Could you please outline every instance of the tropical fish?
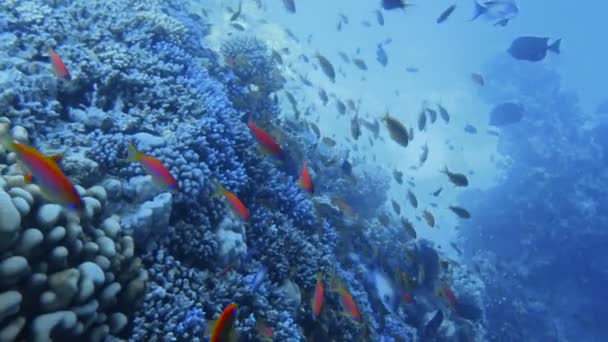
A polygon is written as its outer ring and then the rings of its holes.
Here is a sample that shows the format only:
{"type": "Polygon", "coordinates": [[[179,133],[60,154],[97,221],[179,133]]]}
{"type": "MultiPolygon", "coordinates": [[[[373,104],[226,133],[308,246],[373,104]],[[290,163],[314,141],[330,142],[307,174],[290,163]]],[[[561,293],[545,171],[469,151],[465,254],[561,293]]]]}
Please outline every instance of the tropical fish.
{"type": "Polygon", "coordinates": [[[447,175],[450,181],[451,182],[455,185],[464,187],[469,185],[467,177],[463,174],[450,172],[447,167],[448,166],[445,166],[443,171],[439,171],[447,175]]]}
{"type": "Polygon", "coordinates": [[[322,141],[323,143],[324,144],[329,147],[333,147],[337,145],[336,141],[329,137],[323,137],[322,141]]]}
{"type": "Polygon", "coordinates": [[[296,8],[294,0],[283,0],[283,3],[286,10],[291,13],[296,13],[296,8]]]}
{"type": "Polygon", "coordinates": [[[324,288],[322,280],[322,276],[321,273],[317,273],[317,280],[314,295],[311,306],[312,306],[312,311],[313,319],[316,320],[321,313],[322,308],[324,300],[324,288]]]}
{"type": "Polygon", "coordinates": [[[256,319],[256,330],[261,340],[265,342],[272,342],[273,340],[273,328],[261,319],[256,319]]]}
{"type": "Polygon", "coordinates": [[[314,192],[314,186],[309,173],[308,167],[306,162],[305,161],[302,168],[301,175],[299,180],[299,184],[303,191],[307,192],[307,193],[312,195],[314,192]]]}
{"type": "Polygon", "coordinates": [[[524,36],[515,39],[507,51],[510,55],[516,59],[530,61],[534,62],[543,60],[546,56],[548,50],[558,54],[560,53],[560,49],[561,39],[558,39],[551,44],[549,44],[549,38],[543,37],[524,36]]]}
{"type": "Polygon", "coordinates": [[[455,308],[457,304],[457,300],[455,295],[451,289],[448,285],[444,283],[440,289],[438,294],[442,297],[444,297],[448,303],[451,308],[455,308]]]}
{"type": "Polygon", "coordinates": [[[221,184],[215,182],[217,187],[215,196],[224,196],[228,202],[233,213],[243,221],[248,222],[250,219],[250,214],[248,209],[238,197],[233,193],[224,188],[221,184]]]}
{"type": "Polygon", "coordinates": [[[67,80],[71,80],[71,76],[67,68],[60,57],[53,49],[49,47],[48,51],[53,69],[54,74],[59,78],[67,80]]]}
{"type": "Polygon", "coordinates": [[[401,122],[396,119],[391,117],[387,112],[383,119],[383,120],[389,132],[390,137],[396,142],[403,147],[407,147],[409,142],[407,129],[401,122]]]}
{"type": "Polygon", "coordinates": [[[237,304],[232,303],[223,311],[218,319],[214,324],[212,330],[211,336],[209,342],[217,342],[230,341],[229,336],[235,334],[234,328],[234,324],[236,320],[237,316],[237,304]]]}
{"type": "Polygon", "coordinates": [[[438,18],[437,17],[436,23],[442,23],[447,20],[452,13],[455,9],[456,8],[456,4],[453,4],[443,11],[438,18]]]}
{"type": "Polygon", "coordinates": [[[260,128],[250,119],[248,122],[248,127],[258,143],[261,150],[264,154],[269,155],[277,159],[282,161],[284,158],[283,150],[281,148],[275,141],[270,134],[260,128]]]}
{"type": "Polygon", "coordinates": [[[453,211],[458,217],[465,219],[469,219],[471,216],[469,212],[465,209],[461,207],[455,206],[449,206],[449,209],[453,211]]]}
{"type": "Polygon", "coordinates": [[[330,61],[325,57],[318,53],[315,56],[317,59],[320,66],[322,70],[332,83],[335,83],[335,76],[336,76],[334,68],[330,61]]]}
{"type": "Polygon", "coordinates": [[[484,86],[485,82],[484,83],[484,79],[482,75],[478,73],[472,73],[471,76],[472,81],[480,86],[484,86]]]}
{"type": "Polygon", "coordinates": [[[350,318],[354,319],[356,321],[360,321],[361,317],[360,312],[355,302],[349,292],[341,285],[338,290],[340,297],[340,301],[343,308],[346,314],[348,314],[350,318]]]}
{"type": "Polygon", "coordinates": [[[428,225],[431,227],[434,227],[435,225],[435,220],[433,215],[432,214],[432,213],[425,209],[422,214],[423,214],[423,217],[428,225]]]}
{"type": "Polygon", "coordinates": [[[58,203],[72,210],[79,211],[83,209],[84,204],[74,185],[72,183],[61,170],[55,161],[45,156],[34,148],[12,140],[11,136],[7,135],[3,137],[0,137],[2,145],[9,151],[14,152],[20,162],[32,175],[36,179],[43,194],[48,200],[58,203]]]}
{"type": "Polygon", "coordinates": [[[409,6],[411,6],[411,4],[404,2],[406,1],[400,0],[382,0],[382,3],[383,9],[387,10],[400,9],[398,8],[404,9],[409,6]]]}
{"type": "MultiPolygon", "coordinates": [[[[49,159],[57,164],[63,159],[63,154],[55,154],[48,157],[49,159]]],[[[29,184],[30,182],[31,184],[34,180],[34,177],[32,173],[30,172],[24,176],[24,181],[29,184]]]]}
{"type": "Polygon", "coordinates": [[[173,193],[178,190],[178,186],[177,182],[170,172],[158,159],[138,151],[133,144],[128,144],[128,160],[131,162],[139,162],[144,170],[151,176],[154,183],[173,193]]]}
{"type": "Polygon", "coordinates": [[[408,189],[407,196],[410,203],[414,209],[416,209],[418,205],[418,203],[417,199],[415,195],[412,191],[408,189]]]}
{"type": "Polygon", "coordinates": [[[354,59],[352,59],[352,61],[359,69],[364,71],[368,69],[366,64],[362,59],[356,58],[354,59]]]}

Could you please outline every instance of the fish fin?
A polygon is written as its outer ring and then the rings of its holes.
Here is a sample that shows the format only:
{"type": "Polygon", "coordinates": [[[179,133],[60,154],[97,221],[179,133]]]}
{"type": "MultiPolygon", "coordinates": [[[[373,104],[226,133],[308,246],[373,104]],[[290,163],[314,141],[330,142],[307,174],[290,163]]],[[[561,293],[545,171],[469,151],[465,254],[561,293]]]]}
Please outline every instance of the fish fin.
{"type": "Polygon", "coordinates": [[[140,161],[143,155],[140,151],[139,152],[136,148],[132,143],[129,143],[128,148],[128,155],[127,160],[131,162],[140,161]]]}
{"type": "Polygon", "coordinates": [[[560,39],[558,39],[552,44],[548,46],[547,50],[551,51],[557,54],[561,54],[560,53],[561,37],[560,39]]]}
{"type": "Polygon", "coordinates": [[[473,21],[479,17],[487,12],[487,8],[478,3],[476,0],[474,0],[475,10],[472,20],[471,18],[469,21],[473,21]]]}

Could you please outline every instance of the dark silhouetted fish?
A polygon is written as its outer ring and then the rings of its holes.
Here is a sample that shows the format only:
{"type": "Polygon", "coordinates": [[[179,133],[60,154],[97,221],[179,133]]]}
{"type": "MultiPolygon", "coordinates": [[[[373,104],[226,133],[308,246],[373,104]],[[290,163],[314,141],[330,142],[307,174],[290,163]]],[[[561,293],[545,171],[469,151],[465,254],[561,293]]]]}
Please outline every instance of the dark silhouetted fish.
{"type": "Polygon", "coordinates": [[[347,54],[341,51],[338,52],[339,55],[345,63],[349,63],[351,62],[350,59],[347,54]]]}
{"type": "Polygon", "coordinates": [[[442,311],[438,310],[437,312],[429,322],[425,325],[424,332],[424,341],[431,341],[432,337],[433,339],[437,333],[438,329],[441,325],[443,321],[444,316],[442,311]]]}
{"type": "Polygon", "coordinates": [[[438,189],[431,194],[436,197],[441,193],[441,192],[443,188],[440,188],[438,189]]]}
{"type": "Polygon", "coordinates": [[[351,136],[357,141],[361,134],[360,122],[359,124],[358,116],[356,114],[355,117],[351,119],[351,136]]]}
{"type": "Polygon", "coordinates": [[[464,131],[467,133],[471,134],[475,134],[477,133],[477,129],[473,126],[471,124],[467,124],[464,128],[464,131]]]}
{"type": "Polygon", "coordinates": [[[410,73],[417,73],[419,72],[419,68],[415,67],[406,67],[406,69],[405,70],[410,73]]]}
{"type": "Polygon", "coordinates": [[[231,23],[230,26],[240,31],[245,31],[245,27],[238,23],[231,23]]]}
{"type": "Polygon", "coordinates": [[[384,10],[404,9],[409,6],[411,6],[411,4],[409,4],[402,0],[382,0],[382,6],[384,10]]]}
{"type": "Polygon", "coordinates": [[[238,19],[241,14],[242,10],[242,0],[239,4],[237,11],[234,12],[230,18],[230,21],[234,21],[238,19]]]}
{"type": "Polygon", "coordinates": [[[413,208],[416,209],[418,205],[418,203],[417,199],[415,195],[412,191],[408,189],[407,195],[408,199],[408,200],[413,208]]]}
{"type": "Polygon", "coordinates": [[[560,49],[561,39],[558,39],[550,45],[549,42],[550,38],[542,37],[523,36],[515,39],[507,51],[515,59],[535,62],[543,60],[546,56],[548,50],[558,54],[560,53],[560,49]]]}
{"type": "Polygon", "coordinates": [[[283,60],[280,54],[280,53],[273,49],[271,55],[272,59],[279,64],[283,65],[283,60]]]}
{"type": "Polygon", "coordinates": [[[457,206],[449,206],[449,209],[455,213],[458,217],[465,219],[469,219],[471,216],[469,212],[465,209],[461,207],[457,206]]]}
{"type": "Polygon", "coordinates": [[[419,131],[423,131],[426,127],[427,118],[426,117],[426,109],[424,109],[420,112],[418,120],[418,125],[419,131]]]}
{"type": "Polygon", "coordinates": [[[321,68],[325,74],[331,81],[333,83],[335,83],[335,71],[332,64],[329,61],[329,60],[320,54],[317,53],[315,56],[317,59],[321,68]]]}
{"type": "Polygon", "coordinates": [[[318,93],[320,98],[323,103],[323,105],[326,105],[329,99],[328,100],[328,96],[324,89],[319,89],[319,91],[318,93]]]}
{"type": "Polygon", "coordinates": [[[336,107],[339,113],[343,115],[346,113],[346,106],[341,100],[337,99],[336,100],[336,107]]]}
{"type": "Polygon", "coordinates": [[[398,120],[390,116],[387,112],[383,119],[383,120],[389,132],[390,138],[403,147],[407,147],[409,142],[407,128],[398,120]]]}
{"type": "Polygon", "coordinates": [[[427,108],[426,110],[429,115],[429,118],[431,123],[435,123],[435,122],[437,118],[437,112],[434,110],[430,108],[427,108]]]}
{"type": "Polygon", "coordinates": [[[392,205],[394,212],[398,215],[400,215],[401,211],[401,208],[399,204],[393,199],[392,201],[392,205]]]}
{"type": "Polygon", "coordinates": [[[464,187],[468,186],[469,183],[467,177],[463,174],[454,172],[450,172],[446,165],[441,172],[447,175],[449,179],[454,185],[464,187]]]}
{"type": "Polygon", "coordinates": [[[399,184],[403,184],[403,173],[399,171],[395,170],[394,169],[393,174],[394,178],[397,183],[399,184]]]}
{"type": "Polygon", "coordinates": [[[376,59],[382,66],[386,67],[388,62],[388,57],[385,50],[383,48],[382,44],[378,44],[377,46],[376,55],[376,59]]]}
{"type": "Polygon", "coordinates": [[[445,122],[448,123],[449,123],[450,119],[450,116],[448,112],[442,105],[439,104],[437,105],[440,115],[445,122]]]}
{"type": "Polygon", "coordinates": [[[365,62],[362,59],[356,58],[351,61],[361,70],[367,70],[367,66],[365,62]]]}
{"type": "Polygon", "coordinates": [[[442,23],[449,18],[449,17],[455,9],[456,8],[456,4],[453,4],[443,11],[438,18],[437,17],[436,23],[442,23]]]}
{"type": "Polygon", "coordinates": [[[294,0],[283,0],[283,3],[286,10],[291,13],[296,13],[296,9],[295,2],[294,0]]]}
{"type": "Polygon", "coordinates": [[[522,119],[525,112],[523,106],[519,104],[511,102],[507,102],[498,105],[494,107],[490,113],[490,117],[489,124],[495,126],[505,126],[511,124],[517,123],[522,119]]]}
{"type": "Polygon", "coordinates": [[[384,24],[384,18],[382,14],[379,10],[376,10],[375,12],[377,21],[380,26],[383,26],[384,24]]]}

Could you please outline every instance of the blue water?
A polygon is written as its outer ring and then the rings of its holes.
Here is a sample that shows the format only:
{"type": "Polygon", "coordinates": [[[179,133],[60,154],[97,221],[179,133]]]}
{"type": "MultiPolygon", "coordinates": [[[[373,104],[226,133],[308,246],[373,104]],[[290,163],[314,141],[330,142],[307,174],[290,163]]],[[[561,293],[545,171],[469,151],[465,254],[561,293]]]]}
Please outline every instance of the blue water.
{"type": "Polygon", "coordinates": [[[294,1],[294,11],[287,0],[200,1],[184,0],[122,1],[4,0],[0,5],[0,333],[1,341],[264,341],[608,341],[606,295],[608,266],[604,187],[608,181],[604,168],[608,155],[608,96],[605,85],[608,74],[604,2],[509,1],[481,2],[490,12],[508,4],[518,11],[491,18],[487,13],[472,21],[474,1],[417,1],[402,9],[383,10],[381,1],[294,1]],[[440,24],[436,18],[453,3],[456,9],[440,24]],[[524,46],[517,46],[519,37],[534,37],[524,46]],[[302,180],[305,168],[313,187],[302,180]],[[135,159],[129,143],[143,155],[135,159]]]}

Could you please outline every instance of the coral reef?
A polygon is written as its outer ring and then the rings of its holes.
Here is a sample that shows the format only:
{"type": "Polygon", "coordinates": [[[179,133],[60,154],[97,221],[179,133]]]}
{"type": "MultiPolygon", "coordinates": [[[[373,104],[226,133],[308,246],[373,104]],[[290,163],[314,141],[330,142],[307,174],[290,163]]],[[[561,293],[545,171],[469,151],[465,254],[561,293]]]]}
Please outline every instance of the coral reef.
{"type": "MultiPolygon", "coordinates": [[[[97,185],[87,189],[77,186],[85,204],[83,216],[79,218],[56,204],[48,203],[41,194],[40,188],[34,184],[26,184],[21,170],[15,165],[15,154],[0,151],[0,211],[1,258],[0,265],[1,318],[0,335],[3,341],[27,339],[33,341],[63,340],[73,338],[102,341],[109,336],[124,337],[129,320],[134,308],[144,295],[147,276],[140,259],[135,256],[135,247],[133,239],[122,232],[117,216],[104,218],[101,214],[108,198],[105,189],[97,185]]],[[[8,120],[3,120],[5,128],[8,120]]]]}

